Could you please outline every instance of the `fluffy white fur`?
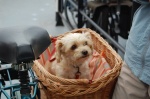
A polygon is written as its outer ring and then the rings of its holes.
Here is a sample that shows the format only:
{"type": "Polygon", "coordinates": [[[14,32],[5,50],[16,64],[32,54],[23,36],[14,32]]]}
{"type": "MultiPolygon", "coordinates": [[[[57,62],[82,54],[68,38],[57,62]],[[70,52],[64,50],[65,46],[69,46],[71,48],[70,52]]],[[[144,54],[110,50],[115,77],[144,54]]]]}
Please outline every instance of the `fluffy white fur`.
{"type": "Polygon", "coordinates": [[[79,67],[80,77],[78,78],[83,79],[90,79],[90,74],[89,63],[92,57],[93,49],[93,44],[91,38],[90,33],[86,32],[87,33],[70,33],[65,36],[62,38],[56,41],[56,53],[54,57],[57,59],[52,62],[48,62],[45,67],[48,71],[57,76],[69,79],[74,79],[79,67]]]}

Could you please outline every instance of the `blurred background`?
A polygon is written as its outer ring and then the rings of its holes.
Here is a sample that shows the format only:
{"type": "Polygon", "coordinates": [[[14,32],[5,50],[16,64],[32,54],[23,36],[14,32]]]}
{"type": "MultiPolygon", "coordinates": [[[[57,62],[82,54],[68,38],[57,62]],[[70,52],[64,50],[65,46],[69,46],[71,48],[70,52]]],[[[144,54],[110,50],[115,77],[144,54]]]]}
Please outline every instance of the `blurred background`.
{"type": "MultiPolygon", "coordinates": [[[[126,41],[128,38],[129,31],[131,26],[132,16],[131,14],[132,10],[132,1],[128,0],[0,0],[0,28],[10,27],[15,26],[25,26],[23,25],[32,26],[39,26],[46,29],[50,35],[55,36],[62,34],[76,28],[89,28],[95,31],[107,40],[109,43],[120,55],[123,59],[124,54],[126,41]]],[[[13,83],[18,82],[16,79],[13,83]]],[[[4,99],[3,94],[1,99],[4,99]]]]}
{"type": "Polygon", "coordinates": [[[124,53],[124,51],[120,51],[120,49],[116,47],[116,45],[113,45],[113,42],[106,37],[105,34],[107,35],[107,34],[118,43],[117,45],[120,44],[122,49],[125,49],[125,44],[128,37],[128,33],[130,28],[131,22],[131,14],[132,2],[128,0],[75,0],[24,0],[26,1],[20,0],[0,0],[0,28],[7,27],[15,26],[28,25],[34,25],[42,27],[46,29],[49,33],[51,35],[55,36],[71,30],[76,28],[80,28],[84,27],[86,28],[90,28],[94,30],[102,36],[110,43],[111,43],[114,48],[117,49],[119,54],[123,57],[124,53]],[[79,7],[80,10],[100,28],[96,28],[91,23],[86,17],[79,13],[79,15],[76,7],[79,7]],[[104,30],[104,34],[100,29],[104,30]]]}

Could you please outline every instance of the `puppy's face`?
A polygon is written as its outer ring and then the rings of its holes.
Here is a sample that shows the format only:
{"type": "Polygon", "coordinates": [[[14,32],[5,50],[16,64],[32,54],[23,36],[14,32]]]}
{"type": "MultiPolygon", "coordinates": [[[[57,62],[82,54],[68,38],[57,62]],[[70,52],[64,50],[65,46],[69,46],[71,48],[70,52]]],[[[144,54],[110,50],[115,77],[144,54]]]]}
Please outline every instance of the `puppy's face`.
{"type": "Polygon", "coordinates": [[[93,44],[91,38],[90,33],[86,32],[87,33],[73,33],[67,34],[67,35],[56,42],[56,58],[59,63],[61,60],[62,55],[63,57],[68,59],[69,62],[69,60],[72,61],[76,61],[80,62],[80,61],[82,62],[87,59],[91,54],[92,56],[93,50],[93,44]]]}

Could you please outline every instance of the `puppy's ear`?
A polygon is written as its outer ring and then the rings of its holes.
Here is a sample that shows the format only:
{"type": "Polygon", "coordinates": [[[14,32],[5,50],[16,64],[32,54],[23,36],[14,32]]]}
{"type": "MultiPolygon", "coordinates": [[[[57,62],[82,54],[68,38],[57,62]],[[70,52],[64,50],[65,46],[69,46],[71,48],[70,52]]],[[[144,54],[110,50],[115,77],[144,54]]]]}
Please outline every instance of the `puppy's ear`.
{"type": "Polygon", "coordinates": [[[89,32],[85,32],[83,33],[87,38],[91,39],[91,34],[89,32]]]}
{"type": "Polygon", "coordinates": [[[89,40],[89,42],[88,42],[91,49],[95,48],[93,46],[92,38],[90,32],[86,32],[88,31],[84,32],[84,34],[89,40]]]}
{"type": "Polygon", "coordinates": [[[62,44],[61,40],[58,40],[56,43],[56,59],[58,63],[62,60],[61,53],[62,53],[61,48],[62,50],[63,42],[62,44]]]}

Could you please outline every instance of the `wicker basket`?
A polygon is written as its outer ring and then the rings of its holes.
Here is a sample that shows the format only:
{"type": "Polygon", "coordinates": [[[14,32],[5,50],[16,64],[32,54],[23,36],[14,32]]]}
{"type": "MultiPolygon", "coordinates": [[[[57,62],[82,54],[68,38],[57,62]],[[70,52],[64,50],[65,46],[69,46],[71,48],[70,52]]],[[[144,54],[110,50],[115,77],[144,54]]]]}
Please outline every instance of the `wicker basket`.
{"type": "MultiPolygon", "coordinates": [[[[43,67],[43,64],[41,64],[40,60],[34,62],[34,64],[33,68],[41,83],[44,87],[48,97],[51,99],[111,99],[112,94],[115,84],[115,83],[120,72],[121,67],[122,63],[122,59],[121,58],[105,40],[94,31],[93,31],[90,29],[84,28],[80,28],[82,29],[76,29],[68,32],[66,33],[75,32],[82,33],[82,31],[87,31],[91,34],[94,45],[95,50],[99,52],[100,53],[103,49],[106,56],[105,58],[111,67],[112,68],[110,72],[90,84],[89,85],[89,81],[85,79],[66,79],[58,77],[55,76],[46,71],[43,67]]],[[[57,37],[60,38],[67,34],[65,33],[59,36],[57,37]]]]}

